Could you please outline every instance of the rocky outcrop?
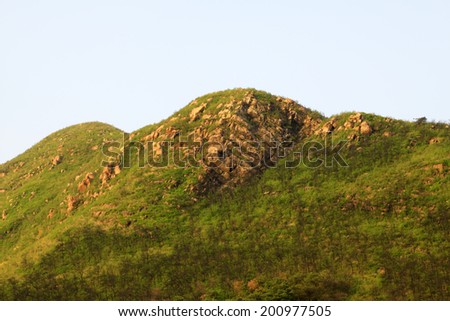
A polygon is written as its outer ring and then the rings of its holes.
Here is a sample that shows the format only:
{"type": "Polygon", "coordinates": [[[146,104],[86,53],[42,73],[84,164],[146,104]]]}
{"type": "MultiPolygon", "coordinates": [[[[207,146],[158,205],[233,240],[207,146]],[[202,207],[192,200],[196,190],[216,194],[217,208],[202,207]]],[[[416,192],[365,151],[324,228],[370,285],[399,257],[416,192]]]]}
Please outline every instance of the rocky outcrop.
{"type": "Polygon", "coordinates": [[[67,204],[67,213],[69,214],[73,212],[77,207],[79,204],[79,199],[71,195],[69,195],[66,200],[67,204]]]}
{"type": "Polygon", "coordinates": [[[100,181],[101,179],[102,186],[106,186],[110,180],[120,174],[121,170],[119,165],[115,163],[112,163],[105,167],[104,167],[102,172],[100,176],[100,181]]]}
{"type": "Polygon", "coordinates": [[[367,120],[364,120],[362,113],[356,113],[349,116],[343,125],[339,126],[336,118],[334,117],[325,123],[322,127],[315,131],[315,135],[325,136],[330,134],[334,132],[347,131],[351,131],[347,138],[351,141],[357,140],[359,136],[365,136],[373,134],[373,129],[367,120]]]}
{"type": "Polygon", "coordinates": [[[320,129],[316,131],[316,134],[322,135],[326,135],[330,134],[336,129],[337,123],[335,118],[330,119],[332,120],[326,122],[320,129]]]}
{"type": "MultiPolygon", "coordinates": [[[[164,125],[163,125],[159,127],[154,131],[148,135],[144,137],[143,141],[153,141],[159,137],[161,132],[164,127],[164,125]]],[[[131,137],[130,135],[130,139],[132,139],[131,137]]]]}
{"type": "Polygon", "coordinates": [[[48,214],[47,217],[48,219],[52,219],[55,213],[54,209],[51,209],[48,214]]]}
{"type": "Polygon", "coordinates": [[[352,129],[357,128],[357,126],[361,123],[363,118],[361,113],[358,113],[351,115],[343,125],[344,129],[352,129]]]}
{"type": "Polygon", "coordinates": [[[435,164],[434,166],[433,164],[433,169],[437,171],[437,172],[441,174],[444,173],[444,164],[435,164]]]}
{"type": "Polygon", "coordinates": [[[78,185],[78,190],[80,193],[84,193],[90,185],[94,178],[94,174],[92,173],[87,173],[84,179],[78,185]]]}
{"type": "Polygon", "coordinates": [[[101,180],[103,186],[105,186],[111,178],[113,173],[113,167],[109,166],[106,167],[105,166],[100,176],[100,180],[101,180]]]}
{"type": "Polygon", "coordinates": [[[372,129],[368,122],[367,121],[363,121],[360,125],[359,127],[359,131],[361,135],[370,135],[372,133],[372,129]]]}
{"type": "Polygon", "coordinates": [[[199,119],[200,118],[200,114],[203,112],[207,105],[205,103],[201,105],[200,106],[193,109],[190,114],[190,122],[193,122],[199,119]]]}
{"type": "Polygon", "coordinates": [[[52,162],[51,162],[53,166],[56,166],[60,164],[60,162],[61,164],[63,160],[63,156],[59,155],[55,156],[52,160],[52,162]]]}
{"type": "Polygon", "coordinates": [[[439,137],[434,137],[430,139],[429,142],[430,145],[441,143],[443,139],[439,137]]]}
{"type": "Polygon", "coordinates": [[[26,163],[22,161],[14,165],[13,173],[14,172],[15,173],[19,171],[25,164],[26,163]]]}
{"type": "MultiPolygon", "coordinates": [[[[165,151],[166,146],[174,153],[181,154],[184,162],[187,158],[196,160],[196,166],[203,168],[203,172],[199,177],[199,184],[194,188],[199,192],[205,192],[211,188],[238,183],[255,174],[276,161],[282,153],[270,152],[273,148],[285,141],[298,141],[316,131],[321,121],[320,116],[313,115],[309,110],[292,100],[278,97],[273,100],[265,98],[258,98],[258,94],[249,89],[240,100],[232,96],[227,97],[219,103],[214,104],[210,98],[202,101],[195,100],[186,108],[192,108],[186,116],[177,115],[142,139],[143,142],[152,142],[145,147],[152,148],[154,156],[161,157],[165,151]],[[182,140],[194,143],[190,148],[181,149],[187,143],[176,142],[182,140]],[[190,124],[199,121],[196,126],[176,125],[177,124],[190,124]],[[165,146],[163,142],[173,142],[165,146]]],[[[103,181],[108,181],[111,171],[106,168],[102,174],[103,181]]]]}

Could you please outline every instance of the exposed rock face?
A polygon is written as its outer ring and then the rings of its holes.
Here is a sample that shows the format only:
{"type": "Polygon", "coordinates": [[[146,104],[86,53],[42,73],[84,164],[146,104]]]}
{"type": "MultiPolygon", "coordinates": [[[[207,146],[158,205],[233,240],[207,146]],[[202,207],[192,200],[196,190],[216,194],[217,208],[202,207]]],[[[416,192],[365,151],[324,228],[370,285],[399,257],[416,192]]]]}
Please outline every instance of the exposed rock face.
{"type": "MultiPolygon", "coordinates": [[[[257,91],[248,90],[239,98],[232,96],[216,97],[213,102],[211,98],[194,100],[188,106],[189,112],[176,115],[142,138],[145,148],[152,149],[151,156],[161,161],[167,156],[179,154],[184,167],[187,159],[195,159],[195,166],[203,168],[198,177],[199,184],[192,189],[201,193],[213,188],[239,183],[264,169],[273,165],[284,153],[280,146],[286,142],[300,142],[303,138],[313,135],[327,136],[334,132],[349,131],[347,138],[351,141],[357,141],[363,136],[371,135],[374,129],[362,113],[353,113],[342,123],[336,116],[323,123],[323,117],[309,110],[292,100],[279,97],[268,98],[260,95],[257,91]]],[[[102,183],[106,184],[113,175],[118,175],[110,168],[105,168],[101,176],[102,183]]]]}
{"type": "MultiPolygon", "coordinates": [[[[177,122],[191,123],[201,119],[201,124],[182,132],[182,128],[177,127],[173,121],[169,122],[170,126],[163,125],[142,139],[143,143],[150,142],[155,156],[160,157],[164,154],[163,142],[176,140],[170,145],[171,151],[181,154],[183,160],[188,158],[196,160],[198,166],[205,169],[199,178],[200,183],[195,189],[199,192],[203,192],[211,188],[240,182],[267,166],[276,162],[279,157],[278,153],[270,151],[278,145],[286,141],[298,141],[316,131],[321,121],[321,117],[312,117],[310,111],[292,100],[279,97],[274,101],[258,98],[254,92],[248,90],[240,100],[230,96],[227,101],[213,105],[210,99],[200,103],[196,100],[190,103],[191,110],[188,116],[177,116],[177,122]],[[175,141],[181,139],[195,143],[191,148],[183,149],[183,144],[175,141]]],[[[109,172],[106,168],[102,176],[108,179],[109,172]]]]}

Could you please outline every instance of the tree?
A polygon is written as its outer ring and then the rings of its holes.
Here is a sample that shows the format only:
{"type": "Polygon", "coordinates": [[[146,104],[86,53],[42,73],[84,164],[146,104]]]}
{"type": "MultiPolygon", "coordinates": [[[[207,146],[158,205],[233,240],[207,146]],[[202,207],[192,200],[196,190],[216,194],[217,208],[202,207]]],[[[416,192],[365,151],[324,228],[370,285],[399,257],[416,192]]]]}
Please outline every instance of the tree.
{"type": "Polygon", "coordinates": [[[415,118],[416,122],[416,124],[423,124],[427,122],[427,118],[425,117],[421,117],[419,118],[415,118]]]}

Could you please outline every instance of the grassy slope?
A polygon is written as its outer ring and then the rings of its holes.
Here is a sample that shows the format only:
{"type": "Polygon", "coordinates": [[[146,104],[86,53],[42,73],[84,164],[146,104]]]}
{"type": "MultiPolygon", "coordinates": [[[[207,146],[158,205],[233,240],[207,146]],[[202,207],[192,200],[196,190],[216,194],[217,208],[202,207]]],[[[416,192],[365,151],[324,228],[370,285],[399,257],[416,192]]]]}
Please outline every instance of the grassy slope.
{"type": "MultiPolygon", "coordinates": [[[[273,290],[279,287],[285,297],[301,299],[308,298],[391,299],[440,299],[449,297],[448,286],[449,245],[448,240],[449,199],[448,178],[431,167],[435,164],[448,164],[450,150],[448,145],[428,145],[419,142],[414,148],[407,149],[410,143],[408,138],[399,136],[388,139],[374,136],[358,145],[363,150],[357,151],[351,147],[346,157],[350,166],[346,168],[330,168],[310,169],[301,167],[294,170],[281,168],[267,171],[255,186],[236,191],[232,198],[220,202],[216,208],[220,218],[227,212],[230,216],[229,223],[233,228],[223,228],[225,235],[220,239],[237,240],[248,244],[245,252],[251,253],[252,248],[258,249],[258,255],[248,260],[257,264],[244,280],[244,284],[253,276],[262,283],[257,290],[244,292],[243,296],[253,298],[277,298],[281,294],[273,290]],[[251,240],[247,240],[248,230],[252,231],[251,240]]],[[[431,133],[423,128],[424,142],[431,133]]],[[[414,131],[414,125],[402,124],[414,131]]],[[[205,213],[214,213],[209,206],[205,213]]]]}
{"type": "Polygon", "coordinates": [[[66,230],[82,224],[84,218],[78,216],[74,217],[66,214],[67,202],[67,196],[76,194],[77,186],[76,177],[101,170],[100,164],[102,160],[101,147],[104,141],[117,140],[122,136],[121,131],[109,125],[98,123],[88,123],[69,127],[49,136],[20,156],[0,166],[0,171],[7,174],[0,178],[0,188],[5,188],[6,192],[0,194],[0,208],[6,215],[6,219],[0,223],[0,261],[0,271],[2,276],[13,274],[17,275],[17,269],[24,260],[33,261],[46,252],[52,249],[56,243],[59,235],[66,230]],[[58,155],[63,157],[62,162],[56,166],[52,166],[52,159],[58,155]],[[47,218],[53,210],[53,218],[47,218]]]}
{"type": "MultiPolygon", "coordinates": [[[[449,299],[449,250],[448,235],[450,204],[448,170],[450,154],[449,131],[445,125],[417,124],[387,120],[373,115],[364,115],[376,130],[374,134],[344,148],[343,154],[350,167],[331,167],[286,169],[282,164],[238,188],[211,194],[195,203],[184,189],[196,174],[187,169],[171,169],[156,171],[134,167],[121,173],[113,182],[110,189],[69,216],[61,209],[58,218],[47,219],[49,208],[59,208],[67,193],[60,193],[74,177],[99,168],[97,156],[83,143],[90,139],[103,139],[102,133],[120,135],[119,131],[100,124],[86,124],[94,127],[91,132],[74,127],[64,131],[68,151],[70,142],[80,142],[77,150],[85,151],[66,159],[54,169],[8,194],[12,201],[9,212],[16,217],[1,224],[2,277],[19,276],[4,282],[0,298],[19,299],[301,299],[449,299]],[[38,184],[39,190],[31,201],[19,201],[28,197],[38,184]],[[427,144],[432,137],[441,137],[440,144],[427,144]],[[387,131],[394,133],[390,138],[382,135],[387,131]],[[78,138],[71,140],[68,130],[78,138]]],[[[56,133],[27,153],[2,167],[9,171],[2,184],[12,189],[18,178],[55,154],[60,137],[56,133]],[[20,173],[8,174],[20,161],[26,162],[20,173]]],[[[5,197],[0,194],[0,208],[8,207],[5,197]]],[[[159,125],[137,131],[143,136],[159,125]]],[[[347,132],[336,134],[335,139],[346,138],[347,132]]],[[[338,122],[343,123],[348,115],[338,115],[338,122]]],[[[68,186],[68,193],[75,193],[76,186],[68,186]]]]}

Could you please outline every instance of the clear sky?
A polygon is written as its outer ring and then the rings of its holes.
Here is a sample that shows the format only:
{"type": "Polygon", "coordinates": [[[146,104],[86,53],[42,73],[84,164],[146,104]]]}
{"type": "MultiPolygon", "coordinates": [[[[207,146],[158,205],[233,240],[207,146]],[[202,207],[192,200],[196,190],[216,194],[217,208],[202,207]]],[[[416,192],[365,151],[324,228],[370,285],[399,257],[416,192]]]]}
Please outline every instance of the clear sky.
{"type": "Polygon", "coordinates": [[[52,132],[73,124],[89,121],[102,121],[128,131],[162,120],[196,97],[209,92],[236,87],[253,87],[292,98],[329,116],[343,111],[356,110],[409,120],[418,117],[446,121],[450,120],[450,0],[311,1],[215,0],[191,1],[87,0],[0,0],[0,163],[16,156],[52,132]]]}

